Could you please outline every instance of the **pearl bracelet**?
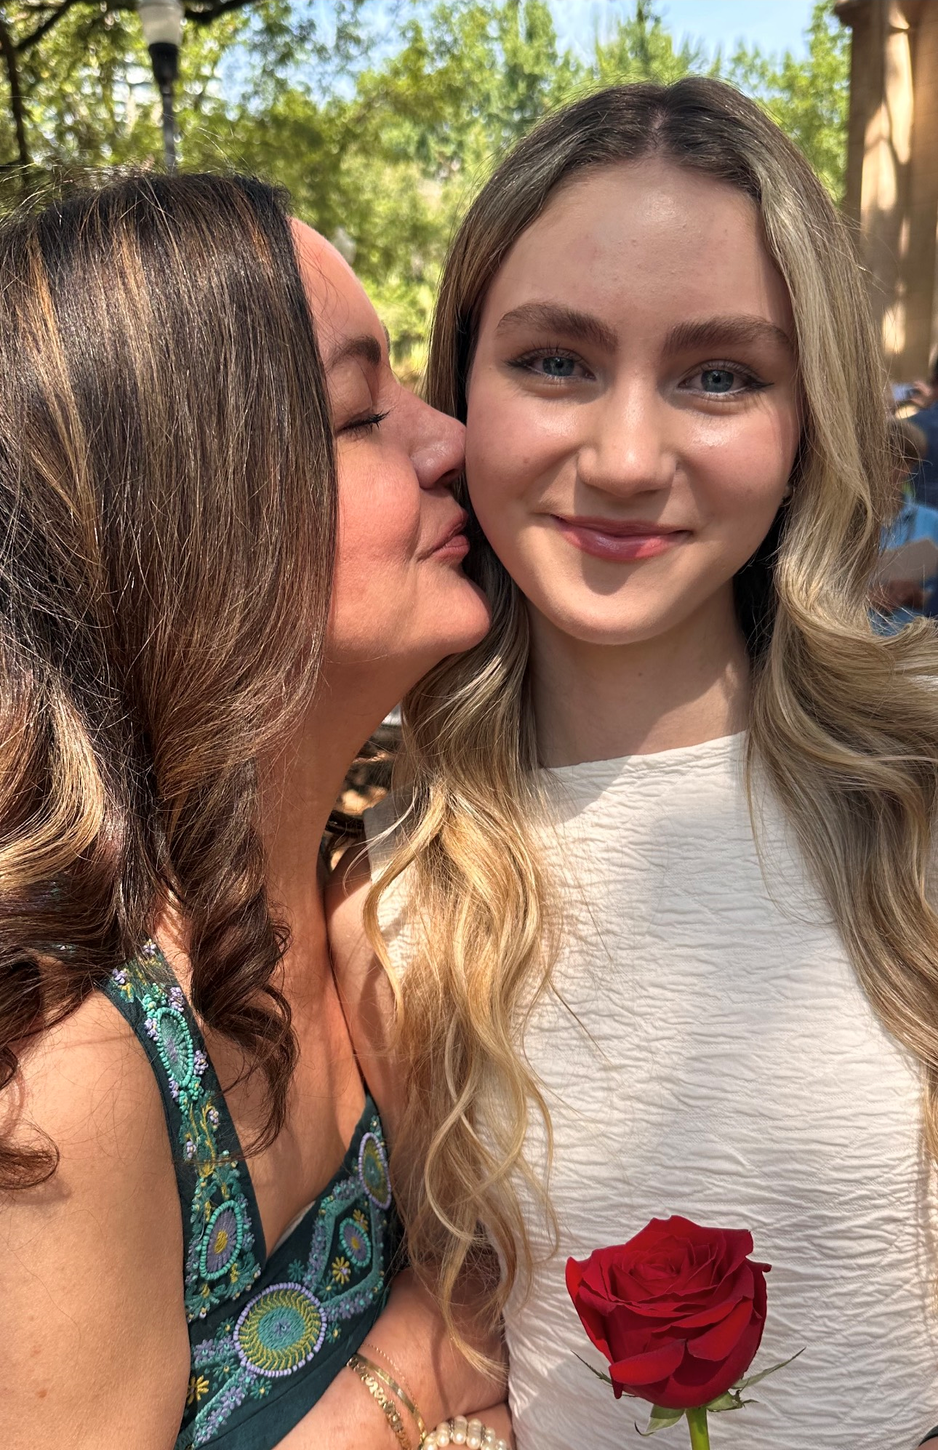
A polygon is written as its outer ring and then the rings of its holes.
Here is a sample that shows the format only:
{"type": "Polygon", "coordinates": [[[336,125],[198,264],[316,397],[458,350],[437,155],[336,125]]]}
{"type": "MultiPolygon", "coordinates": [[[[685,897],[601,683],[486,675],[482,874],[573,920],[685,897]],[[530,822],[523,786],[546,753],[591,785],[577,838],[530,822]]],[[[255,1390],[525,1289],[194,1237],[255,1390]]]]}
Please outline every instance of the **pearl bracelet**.
{"type": "Polygon", "coordinates": [[[436,1450],[436,1447],[460,1446],[465,1445],[468,1450],[509,1450],[508,1442],[496,1436],[495,1431],[487,1427],[478,1419],[467,1420],[465,1416],[458,1416],[451,1420],[444,1421],[421,1441],[420,1450],[436,1450]]]}

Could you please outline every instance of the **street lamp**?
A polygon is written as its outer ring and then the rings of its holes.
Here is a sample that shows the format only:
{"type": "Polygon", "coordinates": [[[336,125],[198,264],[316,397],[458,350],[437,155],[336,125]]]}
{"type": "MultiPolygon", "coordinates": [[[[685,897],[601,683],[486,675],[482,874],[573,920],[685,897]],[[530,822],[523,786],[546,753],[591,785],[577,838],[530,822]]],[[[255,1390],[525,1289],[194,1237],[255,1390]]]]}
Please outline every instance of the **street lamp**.
{"type": "Polygon", "coordinates": [[[181,43],[184,12],[180,0],[138,0],[137,6],[145,40],[150,54],[154,77],[162,98],[162,122],[165,164],[168,171],[172,172],[176,170],[175,123],[173,104],[173,87],[178,75],[178,60],[181,43]]]}

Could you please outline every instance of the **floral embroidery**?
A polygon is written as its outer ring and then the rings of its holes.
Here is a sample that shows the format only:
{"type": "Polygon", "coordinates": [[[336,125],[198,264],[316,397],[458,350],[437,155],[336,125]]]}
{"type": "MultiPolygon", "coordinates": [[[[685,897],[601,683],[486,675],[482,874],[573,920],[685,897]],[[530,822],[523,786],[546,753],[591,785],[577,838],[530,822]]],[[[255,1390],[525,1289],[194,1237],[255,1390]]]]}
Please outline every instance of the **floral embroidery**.
{"type": "Polygon", "coordinates": [[[357,1345],[383,1305],[398,1237],[381,1123],[370,1098],[342,1167],[325,1192],[269,1260],[263,1273],[253,1247],[264,1242],[248,1175],[224,1099],[185,998],[156,946],[149,942],[136,961],[112,975],[105,988],[148,1047],[161,1087],[176,1149],[177,1172],[184,1217],[185,1307],[190,1326],[191,1366],[185,1413],[175,1450],[209,1445],[254,1414],[263,1400],[274,1400],[295,1374],[314,1367],[326,1383],[357,1345]]]}
{"type": "Polygon", "coordinates": [[[243,1170],[232,1158],[232,1147],[222,1147],[217,1133],[222,1120],[214,1099],[221,1096],[215,1073],[207,1071],[208,1059],[180,986],[171,978],[155,943],[146,943],[137,960],[111,975],[115,987],[143,1013],[143,1029],[154,1046],[171,1098],[179,1110],[178,1144],[189,1173],[186,1187],[189,1211],[185,1267],[185,1309],[189,1321],[205,1317],[213,1307],[238,1297],[261,1272],[253,1253],[254,1241],[250,1212],[241,1177],[243,1170]]]}
{"type": "Polygon", "coordinates": [[[237,1353],[244,1367],[260,1375],[275,1378],[291,1374],[315,1355],[321,1346],[325,1331],[325,1321],[321,1303],[299,1283],[284,1283],[268,1287],[250,1301],[238,1319],[234,1335],[237,1353]]]}
{"type": "Polygon", "coordinates": [[[193,1375],[190,1376],[186,1405],[197,1404],[201,1399],[209,1391],[209,1382],[202,1376],[193,1375]]]}
{"type": "MultiPolygon", "coordinates": [[[[351,1169],[342,1172],[282,1247],[291,1253],[287,1268],[289,1279],[258,1289],[234,1321],[227,1319],[212,1336],[193,1344],[193,1369],[209,1379],[214,1392],[188,1427],[188,1439],[180,1438],[177,1448],[209,1444],[238,1408],[267,1395],[275,1381],[285,1379],[340,1342],[359,1318],[372,1320],[386,1293],[388,1263],[395,1241],[393,1216],[380,1208],[362,1186],[359,1149],[350,1153],[351,1169]],[[304,1240],[309,1246],[306,1258],[295,1258],[295,1241],[304,1240]]],[[[371,1139],[385,1162],[380,1120],[371,1107],[364,1118],[364,1136],[371,1139]]]]}
{"type": "Polygon", "coordinates": [[[358,1212],[352,1218],[345,1221],[340,1228],[340,1238],[347,1253],[356,1266],[366,1263],[370,1255],[371,1247],[365,1228],[360,1225],[358,1212]]]}
{"type": "Polygon", "coordinates": [[[371,1200],[380,1208],[385,1209],[389,1208],[391,1201],[391,1191],[387,1160],[382,1143],[374,1133],[366,1133],[362,1139],[359,1152],[359,1171],[362,1185],[371,1200]]]}

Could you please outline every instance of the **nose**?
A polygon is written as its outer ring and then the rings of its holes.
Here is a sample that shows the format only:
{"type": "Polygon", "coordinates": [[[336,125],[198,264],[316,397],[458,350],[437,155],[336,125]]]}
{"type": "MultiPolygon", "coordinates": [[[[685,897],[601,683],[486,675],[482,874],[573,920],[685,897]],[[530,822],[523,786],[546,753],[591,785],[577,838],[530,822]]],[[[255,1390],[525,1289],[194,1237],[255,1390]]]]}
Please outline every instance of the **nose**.
{"type": "Polygon", "coordinates": [[[586,432],[577,454],[577,475],[580,482],[605,493],[625,498],[666,488],[673,480],[677,457],[675,444],[670,432],[673,420],[653,381],[646,378],[634,378],[599,398],[584,409],[586,432]]]}
{"type": "Polygon", "coordinates": [[[429,490],[441,485],[451,486],[463,469],[465,454],[465,428],[461,422],[437,410],[415,395],[410,393],[407,406],[410,413],[410,455],[421,488],[429,490]]]}

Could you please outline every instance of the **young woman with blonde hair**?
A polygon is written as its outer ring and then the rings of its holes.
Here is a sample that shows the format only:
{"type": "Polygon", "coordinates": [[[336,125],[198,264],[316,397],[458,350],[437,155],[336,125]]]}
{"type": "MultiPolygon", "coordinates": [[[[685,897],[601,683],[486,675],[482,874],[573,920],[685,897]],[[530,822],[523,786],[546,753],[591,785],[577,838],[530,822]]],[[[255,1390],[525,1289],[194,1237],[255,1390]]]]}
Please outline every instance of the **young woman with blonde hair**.
{"type": "Polygon", "coordinates": [[[442,1264],[449,1284],[487,1236],[499,1250],[515,1432],[522,1450],[623,1445],[635,1416],[576,1360],[588,1347],[564,1287],[564,1260],[627,1239],[655,1215],[748,1228],[772,1270],[762,1364],[805,1352],[742,1412],[718,1417],[720,1445],[796,1450],[811,1446],[912,1450],[938,1418],[938,1335],[932,1310],[931,1187],[938,1142],[938,928],[930,882],[938,792],[938,643],[924,620],[887,639],[871,631],[867,598],[890,490],[878,345],[848,230],[802,157],[757,106],[714,80],[609,88],[549,118],[503,162],[469,211],[447,260],[431,353],[429,398],[468,424],[466,491],[479,530],[470,570],[493,602],[493,628],[480,646],[434,670],[406,699],[397,795],[369,820],[372,895],[359,867],[335,933],[365,995],[358,1025],[399,1126],[396,1151],[414,1264],[442,1264]],[[383,928],[400,1015],[397,1084],[379,1032],[380,979],[360,940],[363,916],[383,928]]]}
{"type": "MultiPolygon", "coordinates": [[[[484,599],[462,574],[464,513],[450,495],[463,455],[463,429],[400,387],[390,368],[385,332],[353,273],[321,236],[288,218],[276,191],[241,177],[125,178],[0,223],[0,715],[0,1304],[0,1420],[4,1450],[188,1450],[188,1446],[356,1450],[416,1446],[422,1421],[497,1400],[500,1390],[457,1354],[434,1300],[400,1266],[381,1119],[359,1072],[337,994],[326,941],[319,842],[350,761],[402,691],[445,655],[479,640],[489,621],[484,599]]],[[[475,1346],[491,1356],[499,1341],[483,1334],[475,1346]]]]}

